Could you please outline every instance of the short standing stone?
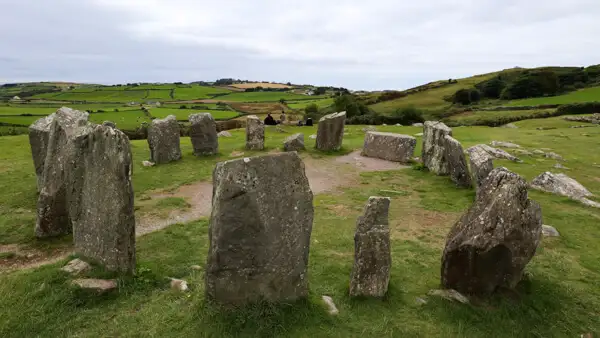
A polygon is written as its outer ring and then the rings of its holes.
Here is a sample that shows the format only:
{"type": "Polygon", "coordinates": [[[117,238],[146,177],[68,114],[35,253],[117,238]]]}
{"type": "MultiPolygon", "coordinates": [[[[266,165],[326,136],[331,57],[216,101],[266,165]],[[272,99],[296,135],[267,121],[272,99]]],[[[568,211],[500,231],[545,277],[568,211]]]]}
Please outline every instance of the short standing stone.
{"type": "Polygon", "coordinates": [[[65,234],[72,231],[71,221],[68,212],[68,191],[67,177],[72,157],[72,147],[74,135],[84,126],[88,124],[88,113],[63,107],[56,112],[50,127],[47,149],[43,167],[40,192],[37,203],[37,217],[35,231],[35,235],[40,238],[65,234]]]}
{"type": "Polygon", "coordinates": [[[263,123],[257,116],[252,115],[247,117],[246,124],[246,150],[264,150],[265,132],[265,127],[263,123]]]}
{"type": "Polygon", "coordinates": [[[445,157],[449,164],[450,176],[452,180],[457,186],[464,187],[471,187],[472,183],[467,164],[463,148],[459,141],[446,134],[445,139],[446,143],[445,147],[446,153],[445,157]]]}
{"type": "Polygon", "coordinates": [[[478,187],[482,184],[485,179],[493,169],[493,159],[483,148],[479,147],[475,147],[473,148],[469,148],[470,166],[473,181],[476,187],[478,187]]]}
{"type": "Polygon", "coordinates": [[[102,264],[109,270],[132,274],[135,270],[135,234],[134,195],[131,178],[133,168],[129,140],[122,131],[105,126],[97,125],[88,127],[74,139],[74,148],[73,163],[69,177],[69,185],[71,193],[69,198],[70,214],[73,224],[73,237],[76,251],[82,255],[95,260],[102,264]]]}
{"type": "Polygon", "coordinates": [[[435,121],[426,121],[424,125],[422,156],[424,166],[437,175],[446,175],[450,174],[450,169],[445,148],[446,145],[445,136],[452,136],[452,130],[443,123],[435,121]]]}
{"type": "MultiPolygon", "coordinates": [[[[194,151],[194,155],[199,156],[206,156],[218,154],[218,138],[215,120],[210,113],[191,114],[188,118],[191,124],[190,129],[190,137],[194,151]]],[[[229,135],[224,134],[222,135],[228,137],[232,136],[228,133],[229,135]]]]}
{"type": "Polygon", "coordinates": [[[157,164],[166,163],[179,160],[181,159],[180,140],[180,127],[174,115],[170,115],[164,119],[154,119],[148,131],[148,142],[151,154],[151,161],[157,164]]]}
{"type": "Polygon", "coordinates": [[[363,149],[362,152],[362,156],[371,157],[392,161],[406,163],[410,161],[413,155],[416,144],[416,140],[414,137],[406,135],[383,132],[376,132],[370,131],[365,134],[363,149]]]}
{"type": "Polygon", "coordinates": [[[225,305],[241,305],[262,300],[271,302],[290,301],[306,297],[308,293],[307,269],[313,217],[313,197],[302,161],[295,151],[278,154],[232,160],[218,163],[213,172],[213,195],[209,234],[209,250],[205,277],[205,287],[207,298],[225,305]]]}
{"type": "Polygon", "coordinates": [[[29,140],[37,179],[38,193],[41,189],[41,185],[43,175],[44,165],[47,153],[50,130],[50,127],[54,119],[56,114],[54,113],[50,115],[39,119],[29,127],[29,140]]]}
{"type": "Polygon", "coordinates": [[[382,297],[387,293],[390,276],[391,263],[390,236],[388,218],[390,199],[385,197],[370,197],[365,207],[364,213],[358,220],[354,238],[355,244],[355,259],[350,282],[350,296],[359,296],[382,297]]]}
{"type": "Polygon", "coordinates": [[[299,133],[298,133],[288,137],[284,142],[284,150],[287,151],[298,151],[303,150],[305,149],[304,136],[303,134],[299,133]]]}
{"type": "Polygon", "coordinates": [[[527,198],[527,183],[520,176],[501,167],[494,169],[482,183],[474,203],[464,215],[456,222],[448,235],[442,259],[441,280],[444,287],[448,289],[454,289],[463,294],[487,295],[501,287],[514,288],[521,278],[526,265],[534,255],[539,243],[542,230],[542,218],[540,206],[527,198]]]}
{"type": "Polygon", "coordinates": [[[343,112],[335,113],[324,116],[319,121],[316,142],[316,149],[324,151],[336,151],[340,149],[342,145],[344,133],[344,129],[346,117],[346,111],[343,112]]]}

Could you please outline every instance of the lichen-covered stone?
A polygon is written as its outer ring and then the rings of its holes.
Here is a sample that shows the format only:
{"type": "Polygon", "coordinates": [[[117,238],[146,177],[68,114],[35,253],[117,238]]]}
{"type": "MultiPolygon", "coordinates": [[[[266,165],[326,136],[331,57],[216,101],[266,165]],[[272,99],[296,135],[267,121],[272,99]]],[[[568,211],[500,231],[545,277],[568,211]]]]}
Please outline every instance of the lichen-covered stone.
{"type": "Polygon", "coordinates": [[[472,179],[474,183],[476,188],[480,186],[488,175],[493,169],[493,160],[491,156],[481,147],[473,147],[469,153],[470,167],[472,175],[472,179]]]}
{"type": "Polygon", "coordinates": [[[534,255],[539,244],[542,231],[542,217],[540,205],[528,199],[526,181],[519,176],[502,167],[494,169],[482,183],[474,203],[454,225],[448,235],[442,259],[441,277],[442,285],[448,289],[453,289],[464,294],[488,295],[501,287],[514,288],[521,279],[525,267],[534,255]]]}
{"type": "Polygon", "coordinates": [[[371,157],[397,162],[406,163],[410,161],[414,154],[414,150],[416,145],[416,139],[411,136],[393,133],[368,131],[365,136],[363,145],[362,156],[371,157]]]}
{"type": "Polygon", "coordinates": [[[493,141],[490,143],[492,147],[496,147],[511,148],[520,148],[520,145],[509,142],[499,141],[493,141]]]}
{"type": "Polygon", "coordinates": [[[426,121],[424,125],[423,139],[422,156],[424,166],[437,175],[446,175],[450,174],[450,169],[447,157],[445,136],[452,136],[452,130],[443,123],[435,121],[426,121]]]}
{"type": "Polygon", "coordinates": [[[577,200],[592,196],[591,192],[578,182],[570,177],[562,173],[556,174],[549,172],[545,172],[534,178],[531,184],[532,188],[567,197],[577,200]]]}
{"type": "Polygon", "coordinates": [[[134,194],[131,179],[133,166],[129,140],[125,134],[117,129],[100,125],[87,127],[73,139],[74,150],[69,178],[69,211],[73,224],[73,236],[76,252],[102,264],[109,270],[130,274],[134,273],[136,264],[135,255],[135,235],[134,194]]]}
{"type": "Polygon", "coordinates": [[[340,149],[342,145],[344,133],[344,129],[346,117],[346,111],[326,115],[319,120],[316,141],[316,149],[323,151],[336,151],[340,149]]]}
{"type": "Polygon", "coordinates": [[[148,142],[151,154],[151,161],[157,164],[168,163],[174,161],[180,160],[182,156],[180,146],[180,127],[174,115],[170,115],[163,119],[153,119],[151,125],[148,130],[148,142]]]}
{"type": "Polygon", "coordinates": [[[501,149],[494,148],[488,145],[484,144],[480,144],[471,147],[467,149],[467,152],[471,153],[475,148],[479,148],[487,153],[494,158],[499,159],[505,159],[516,162],[522,162],[520,159],[512,155],[501,149]]]}
{"type": "Polygon", "coordinates": [[[82,128],[88,124],[88,113],[63,107],[56,112],[49,127],[48,141],[40,185],[40,192],[37,203],[37,217],[35,229],[35,235],[40,238],[61,235],[72,232],[71,221],[69,217],[67,199],[70,188],[67,184],[67,177],[72,159],[72,145],[74,136],[82,128]]]}
{"type": "Polygon", "coordinates": [[[191,124],[190,129],[190,137],[194,151],[194,155],[199,156],[208,156],[218,154],[218,137],[216,123],[214,119],[210,113],[200,113],[198,114],[193,114],[188,117],[191,124]]]}
{"type": "Polygon", "coordinates": [[[262,121],[255,115],[247,116],[246,125],[246,150],[264,150],[265,131],[265,127],[262,121]]]}
{"type": "Polygon", "coordinates": [[[44,165],[46,157],[50,131],[50,127],[55,117],[55,113],[39,119],[29,127],[29,139],[37,180],[38,193],[41,189],[41,185],[43,175],[44,165]]]}
{"type": "Polygon", "coordinates": [[[303,150],[305,149],[304,136],[301,132],[296,134],[292,135],[285,139],[284,144],[284,150],[287,151],[298,151],[303,150]]]}
{"type": "Polygon", "coordinates": [[[350,283],[350,296],[359,296],[382,297],[386,294],[390,278],[391,262],[390,237],[388,218],[389,211],[390,199],[386,197],[370,197],[365,207],[363,215],[358,219],[354,238],[355,244],[355,258],[350,283]]]}
{"type": "Polygon", "coordinates": [[[468,168],[466,159],[463,148],[459,141],[448,135],[445,138],[446,143],[445,147],[446,153],[445,157],[449,163],[450,175],[452,181],[459,187],[471,187],[472,183],[468,168]]]}
{"type": "Polygon", "coordinates": [[[308,282],[307,269],[313,217],[313,195],[306,176],[304,164],[296,152],[288,152],[278,154],[232,160],[218,163],[213,172],[213,194],[209,233],[209,248],[205,278],[205,291],[208,299],[226,305],[241,305],[263,300],[271,302],[290,301],[306,297],[308,293],[308,282]]]}

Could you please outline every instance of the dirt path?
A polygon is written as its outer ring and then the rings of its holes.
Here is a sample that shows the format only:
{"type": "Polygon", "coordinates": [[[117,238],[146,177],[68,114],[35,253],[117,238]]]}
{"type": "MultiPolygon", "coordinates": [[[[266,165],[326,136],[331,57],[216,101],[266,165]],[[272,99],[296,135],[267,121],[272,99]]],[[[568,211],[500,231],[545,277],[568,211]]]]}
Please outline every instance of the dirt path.
{"type": "MultiPolygon", "coordinates": [[[[354,186],[359,183],[360,172],[367,171],[381,171],[408,168],[397,163],[377,159],[362,157],[359,152],[354,152],[347,155],[335,158],[319,159],[308,157],[304,158],[306,173],[311,188],[314,194],[318,194],[335,191],[341,188],[354,186]]],[[[182,197],[190,204],[190,208],[185,210],[174,210],[164,219],[136,214],[136,237],[163,229],[173,224],[190,222],[201,218],[210,216],[212,195],[212,182],[203,181],[192,184],[182,186],[171,192],[163,191],[148,195],[153,199],[158,199],[170,197],[182,197]]],[[[47,264],[55,263],[65,258],[72,253],[72,248],[57,249],[51,252],[46,252],[17,245],[0,245],[0,253],[14,253],[16,257],[8,257],[0,258],[0,274],[21,269],[35,268],[47,264]]]]}

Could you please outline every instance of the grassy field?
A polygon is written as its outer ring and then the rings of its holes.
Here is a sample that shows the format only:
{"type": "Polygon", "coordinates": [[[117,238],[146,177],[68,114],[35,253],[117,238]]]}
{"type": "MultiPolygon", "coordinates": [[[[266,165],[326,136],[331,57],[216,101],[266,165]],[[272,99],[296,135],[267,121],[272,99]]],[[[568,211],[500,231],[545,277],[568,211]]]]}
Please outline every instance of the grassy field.
{"type": "Polygon", "coordinates": [[[149,101],[147,100],[156,101],[164,101],[173,100],[171,97],[171,90],[167,89],[163,90],[148,90],[148,94],[144,101],[149,101]]]}
{"type": "Polygon", "coordinates": [[[561,104],[578,103],[600,101],[600,87],[591,87],[582,89],[562,95],[551,97],[529,98],[531,99],[513,100],[506,104],[508,106],[527,106],[551,104],[561,104]]]}
{"type": "Polygon", "coordinates": [[[239,92],[217,97],[214,99],[222,101],[247,102],[275,102],[281,99],[292,101],[293,100],[312,99],[322,98],[317,96],[309,96],[291,93],[289,92],[239,92]]]}
{"type": "Polygon", "coordinates": [[[285,88],[294,88],[291,86],[287,86],[289,85],[275,83],[257,82],[254,82],[250,83],[245,83],[235,84],[229,85],[232,87],[239,88],[243,89],[260,87],[267,88],[278,88],[276,89],[285,88]]]}
{"type": "Polygon", "coordinates": [[[472,111],[456,114],[443,121],[450,121],[459,123],[463,125],[487,125],[491,122],[499,121],[499,119],[506,118],[521,117],[521,119],[534,119],[554,111],[554,109],[539,109],[535,110],[526,110],[504,111],[472,111]]]}
{"type": "Polygon", "coordinates": [[[148,90],[116,90],[96,90],[89,92],[77,92],[69,91],[56,94],[54,93],[35,95],[30,98],[35,98],[68,101],[80,101],[103,102],[123,102],[123,103],[132,101],[139,102],[145,100],[148,94],[148,90]]]}
{"type": "MultiPolygon", "coordinates": [[[[309,301],[277,306],[261,305],[230,311],[220,310],[206,303],[203,296],[203,271],[192,271],[191,265],[205,266],[207,247],[207,219],[174,226],[139,238],[137,243],[138,275],[131,279],[121,279],[119,293],[96,296],[67,287],[69,278],[58,270],[64,261],[32,270],[0,274],[0,337],[60,336],[96,337],[101,336],[258,337],[501,337],[576,337],[588,333],[600,334],[600,251],[598,247],[600,211],[552,195],[531,191],[529,196],[541,204],[545,223],[561,231],[561,237],[543,240],[537,254],[527,268],[527,276],[518,288],[518,296],[493,298],[478,305],[463,305],[424,296],[429,289],[439,288],[440,260],[445,236],[453,223],[473,200],[473,190],[455,188],[448,178],[410,169],[396,171],[361,174],[357,182],[350,182],[341,191],[315,195],[315,214],[309,264],[309,301]],[[355,222],[369,196],[387,194],[381,190],[394,190],[390,213],[393,263],[389,294],[384,300],[348,299],[348,284],[353,258],[355,222]],[[167,276],[188,280],[191,291],[184,294],[169,291],[167,276]],[[337,317],[329,316],[320,300],[321,295],[330,295],[341,312],[337,317]],[[427,298],[428,304],[418,305],[416,297],[427,298]]],[[[476,127],[455,128],[454,135],[466,146],[498,140],[515,142],[528,149],[549,148],[565,157],[571,170],[566,172],[596,194],[600,194],[600,167],[600,153],[588,151],[597,146],[600,128],[573,129],[560,118],[517,122],[519,129],[476,127]],[[555,126],[554,130],[535,130],[539,126],[555,126]]],[[[26,136],[0,137],[0,221],[0,244],[22,243],[48,251],[69,241],[35,241],[32,232],[36,199],[35,176],[26,136]]],[[[146,168],[140,162],[150,157],[146,140],[131,141],[134,160],[133,181],[137,199],[152,189],[166,189],[201,180],[209,180],[215,162],[230,158],[230,152],[243,151],[244,131],[232,131],[233,137],[221,139],[219,156],[201,159],[194,157],[189,139],[181,138],[183,160],[172,164],[146,168]]],[[[553,171],[554,160],[538,157],[522,157],[523,163],[495,160],[495,166],[505,166],[529,179],[546,170],[553,171]]],[[[364,135],[360,126],[348,126],[342,153],[361,147],[364,135]]],[[[265,153],[280,147],[286,135],[267,128],[265,153]]],[[[320,154],[312,148],[314,141],[306,137],[308,150],[302,154],[306,161],[330,161],[334,155],[320,154]]],[[[420,132],[419,128],[386,126],[378,129],[411,135],[420,132]]],[[[315,133],[316,127],[288,128],[289,132],[315,133]]],[[[96,269],[91,276],[107,276],[96,269]]],[[[245,151],[245,157],[260,153],[245,151]]]]}
{"type": "Polygon", "coordinates": [[[303,110],[307,106],[311,104],[315,104],[320,108],[324,108],[329,106],[333,104],[334,102],[334,98],[324,98],[326,99],[314,100],[313,100],[291,101],[286,103],[289,108],[297,110],[303,110]]]}
{"type": "Polygon", "coordinates": [[[185,109],[169,108],[151,108],[150,113],[155,117],[159,118],[163,118],[169,115],[175,115],[178,120],[188,120],[189,115],[199,113],[210,113],[215,120],[220,120],[233,118],[239,115],[237,112],[233,111],[207,110],[185,109]]]}
{"type": "Polygon", "coordinates": [[[24,114],[39,115],[48,115],[54,112],[59,108],[55,107],[29,107],[25,106],[21,107],[7,106],[0,106],[0,116],[9,115],[20,115],[24,114]]]}
{"type": "Polygon", "coordinates": [[[176,88],[174,92],[175,100],[187,100],[206,99],[219,94],[230,93],[231,91],[223,88],[219,88],[206,86],[193,85],[189,87],[180,87],[176,88]]]}
{"type": "Polygon", "coordinates": [[[98,113],[90,114],[89,121],[97,123],[101,123],[108,120],[116,123],[117,127],[124,130],[134,130],[138,128],[143,122],[150,123],[151,120],[140,110],[131,110],[127,111],[98,113]]]}

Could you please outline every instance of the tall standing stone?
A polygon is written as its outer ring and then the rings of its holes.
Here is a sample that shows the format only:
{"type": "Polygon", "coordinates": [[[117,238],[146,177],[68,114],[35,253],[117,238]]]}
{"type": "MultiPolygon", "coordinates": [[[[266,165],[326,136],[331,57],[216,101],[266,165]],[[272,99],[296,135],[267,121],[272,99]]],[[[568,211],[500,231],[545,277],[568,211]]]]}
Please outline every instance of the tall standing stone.
{"type": "Polygon", "coordinates": [[[109,270],[132,274],[135,270],[135,235],[134,194],[131,179],[133,166],[129,140],[123,132],[108,126],[94,125],[85,128],[74,140],[73,164],[69,175],[70,203],[69,211],[73,224],[73,236],[76,252],[99,262],[109,270]]]}
{"type": "Polygon", "coordinates": [[[492,157],[483,148],[479,147],[472,147],[468,149],[469,154],[470,166],[472,174],[472,178],[476,188],[480,186],[488,175],[493,169],[493,161],[492,157]]]}
{"type": "Polygon", "coordinates": [[[341,148],[343,140],[346,115],[346,111],[326,115],[319,120],[316,142],[316,148],[323,151],[336,151],[341,148]]]}
{"type": "Polygon", "coordinates": [[[501,287],[514,288],[521,278],[525,267],[534,255],[542,232],[542,217],[540,205],[528,199],[526,180],[504,168],[496,168],[486,178],[479,189],[475,202],[453,227],[448,235],[442,259],[441,280],[444,287],[464,294],[487,295],[501,287]]]}
{"type": "Polygon", "coordinates": [[[37,180],[38,193],[41,190],[44,165],[48,147],[50,128],[56,114],[54,113],[50,115],[39,119],[29,127],[29,139],[37,180]]]}
{"type": "Polygon", "coordinates": [[[262,300],[271,302],[290,301],[306,297],[308,293],[307,269],[313,217],[313,197],[302,161],[295,151],[279,154],[239,159],[218,163],[213,172],[213,187],[212,210],[209,229],[209,250],[205,278],[205,287],[207,298],[225,305],[241,305],[262,300]]]}
{"type": "Polygon", "coordinates": [[[390,161],[405,163],[409,162],[413,157],[416,144],[416,140],[414,137],[406,135],[383,132],[369,131],[365,135],[362,156],[378,158],[390,161]]]}
{"type": "Polygon", "coordinates": [[[264,150],[265,134],[265,127],[262,121],[255,115],[247,116],[246,125],[246,150],[264,150]]]}
{"type": "Polygon", "coordinates": [[[468,168],[464,151],[462,146],[459,141],[446,134],[445,139],[446,144],[445,147],[446,152],[445,157],[447,159],[450,172],[451,179],[458,187],[471,187],[472,183],[468,168]]]}
{"type": "Polygon", "coordinates": [[[43,166],[42,177],[40,181],[40,191],[37,204],[37,217],[35,229],[35,235],[40,238],[60,235],[70,233],[72,229],[68,211],[67,193],[71,189],[67,185],[67,176],[72,157],[72,145],[74,135],[82,128],[88,124],[88,113],[63,107],[56,112],[49,128],[47,148],[43,166]]]}
{"type": "Polygon", "coordinates": [[[188,118],[191,124],[190,129],[190,136],[195,156],[208,156],[218,154],[218,138],[216,122],[210,113],[199,113],[190,115],[188,118]]]}
{"type": "Polygon", "coordinates": [[[151,154],[151,161],[158,164],[180,160],[182,156],[180,148],[180,127],[174,115],[170,115],[163,119],[153,119],[151,125],[148,130],[148,142],[151,154]]]}
{"type": "Polygon", "coordinates": [[[359,296],[382,297],[387,293],[390,276],[391,264],[390,237],[388,218],[390,199],[385,197],[370,197],[368,202],[365,207],[363,216],[358,219],[354,238],[355,244],[355,259],[350,282],[350,296],[359,296]]]}
{"type": "Polygon", "coordinates": [[[435,121],[426,121],[424,125],[423,139],[422,156],[423,163],[426,168],[438,175],[446,175],[450,174],[450,169],[447,157],[445,136],[452,136],[452,130],[443,123],[435,121]]]}

